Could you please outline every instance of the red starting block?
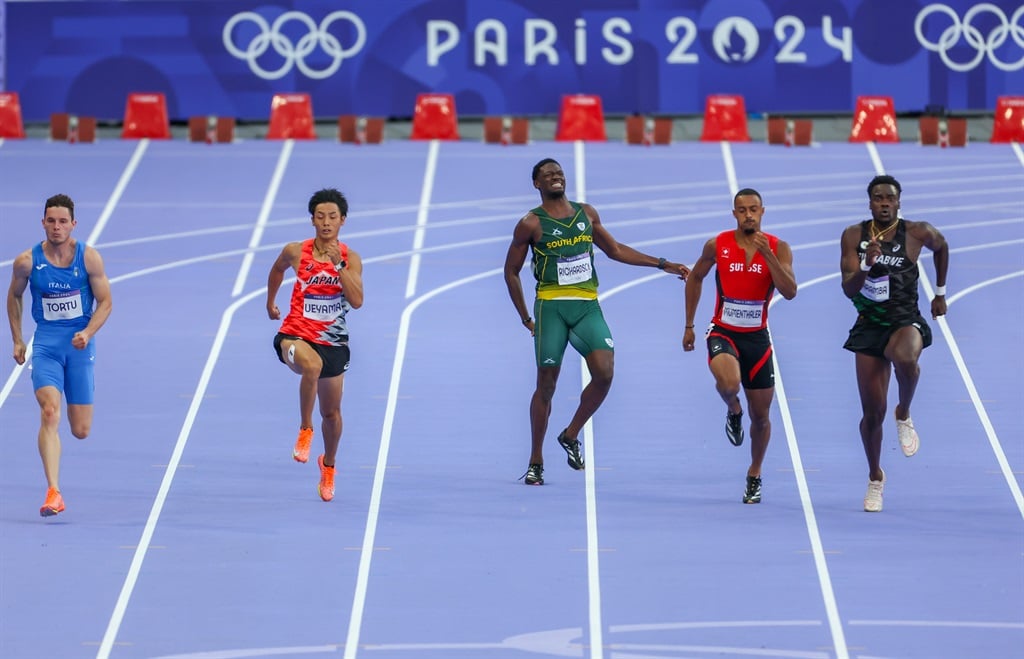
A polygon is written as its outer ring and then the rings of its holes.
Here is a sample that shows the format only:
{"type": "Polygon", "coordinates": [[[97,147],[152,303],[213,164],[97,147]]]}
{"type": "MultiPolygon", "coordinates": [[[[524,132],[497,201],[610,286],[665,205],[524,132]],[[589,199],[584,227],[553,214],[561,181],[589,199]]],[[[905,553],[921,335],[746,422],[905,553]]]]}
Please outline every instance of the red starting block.
{"type": "Polygon", "coordinates": [[[368,144],[380,144],[383,140],[384,118],[378,117],[365,117],[353,115],[341,115],[338,121],[339,141],[343,143],[368,144]]]}
{"type": "Polygon", "coordinates": [[[529,143],[529,120],[525,118],[515,118],[504,116],[489,116],[484,119],[484,130],[483,139],[485,143],[506,145],[511,144],[520,145],[529,143]]]}
{"type": "Polygon", "coordinates": [[[787,146],[810,146],[813,140],[813,120],[790,119],[782,117],[770,117],[767,124],[767,143],[772,144],[779,144],[787,146]]]}
{"type": "Polygon", "coordinates": [[[894,106],[892,97],[884,96],[858,96],[849,139],[850,142],[899,142],[894,106]]]}
{"type": "Polygon", "coordinates": [[[1000,143],[1013,142],[1024,143],[1024,96],[1001,96],[997,98],[991,143],[1000,143]]]}
{"type": "Polygon", "coordinates": [[[230,143],[234,142],[235,119],[230,117],[220,117],[213,115],[207,116],[193,116],[189,118],[189,138],[190,142],[223,143],[230,143]]]}
{"type": "Polygon", "coordinates": [[[305,93],[280,93],[274,95],[272,99],[270,120],[268,128],[267,140],[293,139],[312,140],[317,138],[316,134],[310,94],[305,93]]]}
{"type": "Polygon", "coordinates": [[[672,119],[668,117],[661,117],[655,118],[636,115],[626,117],[625,124],[625,140],[628,145],[667,145],[671,143],[672,133],[672,119]]]}
{"type": "Polygon", "coordinates": [[[0,92],[0,138],[25,138],[22,115],[19,96],[16,92],[0,92]]]}
{"type": "Polygon", "coordinates": [[[52,113],[50,120],[50,138],[54,141],[66,141],[70,143],[82,142],[87,143],[95,142],[97,121],[95,117],[84,117],[66,113],[52,113]]]}
{"type": "Polygon", "coordinates": [[[748,130],[744,96],[738,95],[715,94],[707,96],[706,101],[701,141],[719,141],[742,142],[751,140],[748,130]]]}
{"type": "Polygon", "coordinates": [[[429,93],[424,93],[417,96],[410,139],[417,140],[456,140],[460,139],[458,128],[456,107],[453,94],[429,93]]]}
{"type": "Polygon", "coordinates": [[[575,94],[563,96],[556,134],[556,141],[607,141],[601,97],[597,95],[575,94]]]}
{"type": "Polygon", "coordinates": [[[968,140],[966,119],[961,117],[946,117],[924,116],[919,118],[919,144],[924,145],[936,145],[942,147],[965,147],[968,140]]]}
{"type": "Polygon", "coordinates": [[[130,93],[127,100],[121,139],[140,139],[144,138],[161,139],[170,139],[171,135],[165,96],[163,93],[130,93]]]}

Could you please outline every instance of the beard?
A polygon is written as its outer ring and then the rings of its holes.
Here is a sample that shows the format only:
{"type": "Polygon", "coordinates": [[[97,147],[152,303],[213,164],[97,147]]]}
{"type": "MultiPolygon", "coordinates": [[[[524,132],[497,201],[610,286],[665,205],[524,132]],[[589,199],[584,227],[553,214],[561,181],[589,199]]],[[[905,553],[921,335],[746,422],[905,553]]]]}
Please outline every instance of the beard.
{"type": "Polygon", "coordinates": [[[752,235],[757,233],[757,230],[753,228],[745,227],[743,229],[743,233],[746,235],[752,235]]]}

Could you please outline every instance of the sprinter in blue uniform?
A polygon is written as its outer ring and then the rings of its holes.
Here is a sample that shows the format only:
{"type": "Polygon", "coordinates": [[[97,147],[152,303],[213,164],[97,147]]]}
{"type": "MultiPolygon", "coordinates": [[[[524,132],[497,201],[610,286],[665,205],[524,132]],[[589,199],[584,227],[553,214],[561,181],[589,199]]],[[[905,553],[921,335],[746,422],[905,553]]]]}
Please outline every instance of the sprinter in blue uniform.
{"type": "Polygon", "coordinates": [[[7,298],[7,308],[13,342],[13,356],[18,365],[25,364],[28,348],[22,333],[23,293],[29,287],[32,295],[32,316],[36,326],[32,342],[32,381],[41,416],[38,444],[48,488],[40,514],[46,518],[66,510],[59,484],[61,445],[58,430],[61,414],[61,395],[66,398],[68,419],[72,434],[81,440],[88,436],[93,416],[95,343],[92,338],[109,317],[112,307],[109,282],[98,251],[71,237],[75,226],[74,203],[68,195],[58,194],[46,200],[42,222],[47,239],[16,256],[13,266],[13,275],[7,298]]]}

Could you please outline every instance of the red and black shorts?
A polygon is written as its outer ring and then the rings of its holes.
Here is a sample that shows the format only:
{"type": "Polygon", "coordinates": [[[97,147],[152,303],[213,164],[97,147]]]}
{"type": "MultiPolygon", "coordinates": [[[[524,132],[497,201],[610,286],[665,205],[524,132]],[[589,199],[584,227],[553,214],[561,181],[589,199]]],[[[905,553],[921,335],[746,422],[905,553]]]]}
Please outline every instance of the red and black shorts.
{"type": "Polygon", "coordinates": [[[774,387],[774,369],[771,340],[767,328],[749,332],[741,332],[730,330],[712,323],[706,334],[709,361],[720,354],[730,354],[738,360],[740,365],[742,386],[746,389],[766,389],[774,387]]]}

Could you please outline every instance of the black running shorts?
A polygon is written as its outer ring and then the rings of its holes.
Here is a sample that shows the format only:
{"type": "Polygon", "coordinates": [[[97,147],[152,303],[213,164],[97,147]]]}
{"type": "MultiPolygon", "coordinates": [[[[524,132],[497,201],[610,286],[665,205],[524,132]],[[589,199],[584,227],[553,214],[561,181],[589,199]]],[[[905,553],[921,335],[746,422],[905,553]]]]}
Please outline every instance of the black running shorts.
{"type": "Polygon", "coordinates": [[[320,344],[295,336],[281,333],[277,333],[274,338],[273,345],[279,360],[283,363],[287,363],[281,350],[281,340],[301,340],[314,349],[322,360],[320,379],[335,377],[348,370],[350,363],[350,351],[348,345],[336,346],[331,346],[320,344]]]}

